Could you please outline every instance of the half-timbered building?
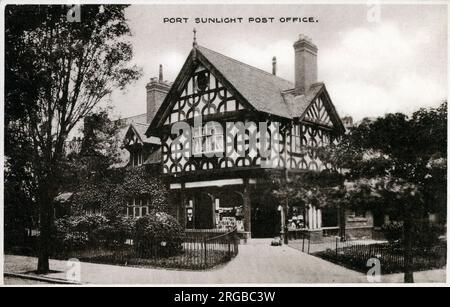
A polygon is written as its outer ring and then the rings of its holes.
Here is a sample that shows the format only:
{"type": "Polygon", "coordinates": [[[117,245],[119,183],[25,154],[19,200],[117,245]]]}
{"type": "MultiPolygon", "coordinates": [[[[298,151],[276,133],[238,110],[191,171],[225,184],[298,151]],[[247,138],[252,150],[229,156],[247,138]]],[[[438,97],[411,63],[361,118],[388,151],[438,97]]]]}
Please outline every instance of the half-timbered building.
{"type": "Polygon", "coordinates": [[[309,204],[305,207],[292,205],[286,213],[270,192],[270,173],[286,175],[308,171],[320,171],[332,167],[321,161],[316,152],[317,148],[337,141],[345,129],[324,83],[317,81],[317,47],[308,37],[301,35],[294,44],[295,64],[295,79],[293,83],[276,75],[276,58],[273,58],[271,73],[251,66],[197,44],[194,38],[193,47],[175,81],[171,83],[163,80],[161,66],[159,78],[151,80],[147,87],[147,115],[128,119],[130,125],[125,138],[125,144],[130,153],[130,164],[161,163],[161,173],[170,191],[170,204],[179,221],[188,229],[225,229],[236,226],[243,237],[273,237],[280,233],[283,217],[288,213],[290,225],[307,230],[320,236],[328,226],[338,227],[338,213],[324,212],[319,208],[309,204]]]}

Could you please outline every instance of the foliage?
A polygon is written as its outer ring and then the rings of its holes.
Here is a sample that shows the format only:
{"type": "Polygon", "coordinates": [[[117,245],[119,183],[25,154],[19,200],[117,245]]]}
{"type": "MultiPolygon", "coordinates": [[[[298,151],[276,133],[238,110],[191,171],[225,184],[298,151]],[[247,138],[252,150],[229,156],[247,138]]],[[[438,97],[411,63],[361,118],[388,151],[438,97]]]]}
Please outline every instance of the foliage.
{"type": "MultiPolygon", "coordinates": [[[[338,251],[330,249],[324,251],[316,252],[315,255],[326,260],[363,273],[368,273],[367,260],[371,258],[378,258],[381,263],[381,274],[388,274],[404,272],[404,252],[402,247],[397,243],[393,244],[389,243],[373,244],[354,244],[351,242],[345,242],[343,247],[339,247],[338,251]]],[[[413,267],[414,271],[420,271],[436,269],[440,269],[446,266],[447,248],[445,244],[438,244],[429,249],[418,247],[414,247],[413,251],[415,256],[413,267]]]]}
{"type": "Polygon", "coordinates": [[[9,170],[13,172],[26,172],[33,180],[32,198],[38,205],[40,217],[41,246],[37,270],[44,272],[49,270],[48,256],[53,224],[53,213],[52,202],[58,192],[61,164],[64,158],[64,146],[70,132],[96,105],[116,88],[122,89],[141,75],[139,69],[129,65],[133,55],[131,44],[127,41],[130,31],[124,13],[126,6],[120,5],[90,5],[81,6],[82,22],[71,22],[67,17],[68,7],[60,5],[7,5],[5,9],[5,136],[5,155],[12,160],[20,150],[26,149],[20,162],[9,170]],[[28,161],[28,165],[23,166],[24,161],[28,161]]]}
{"type": "Polygon", "coordinates": [[[63,170],[62,175],[64,183],[62,189],[71,190],[79,185],[89,183],[94,184],[97,182],[103,182],[108,178],[112,166],[116,165],[121,162],[120,134],[119,132],[122,127],[120,123],[109,118],[108,110],[99,110],[101,111],[91,113],[85,117],[83,126],[80,130],[82,137],[74,138],[66,144],[66,156],[62,165],[63,170]]]}
{"type": "Polygon", "coordinates": [[[392,244],[397,243],[401,241],[403,237],[403,223],[401,222],[397,222],[393,221],[395,222],[391,222],[385,223],[382,227],[382,231],[386,240],[387,240],[392,244]]]}
{"type": "Polygon", "coordinates": [[[105,177],[94,182],[87,182],[76,187],[76,190],[72,198],[73,207],[76,214],[82,214],[87,209],[92,208],[99,209],[108,217],[117,216],[126,212],[126,208],[130,198],[134,197],[138,198],[145,197],[149,199],[149,209],[158,212],[168,212],[168,198],[167,189],[162,181],[158,166],[144,165],[137,167],[132,167],[124,169],[118,169],[110,170],[105,177]]]}
{"type": "Polygon", "coordinates": [[[310,204],[318,207],[329,206],[338,206],[343,192],[342,190],[343,178],[339,173],[326,170],[319,173],[315,172],[306,172],[300,175],[294,175],[287,178],[276,175],[272,177],[272,184],[273,182],[272,192],[275,197],[281,204],[285,204],[287,201],[291,204],[301,204],[306,205],[310,204]]]}
{"type": "Polygon", "coordinates": [[[120,191],[126,192],[125,197],[135,196],[136,197],[148,196],[150,200],[150,210],[153,210],[157,212],[168,212],[168,197],[167,190],[161,178],[161,171],[159,166],[145,165],[137,167],[131,167],[126,169],[123,183],[120,191]]]}
{"type": "Polygon", "coordinates": [[[84,215],[72,216],[59,219],[55,221],[57,232],[57,240],[56,245],[58,249],[76,250],[91,247],[105,246],[109,247],[116,246],[121,246],[125,243],[126,239],[131,238],[133,233],[134,221],[126,217],[120,216],[114,219],[109,219],[100,214],[86,214],[84,215]]]}
{"type": "MultiPolygon", "coordinates": [[[[327,162],[342,170],[345,177],[344,187],[345,191],[343,201],[351,206],[377,209],[396,216],[403,222],[403,242],[405,257],[405,281],[412,282],[412,251],[413,245],[423,244],[419,241],[414,241],[414,235],[419,233],[424,225],[424,217],[431,213],[445,213],[447,192],[446,186],[447,142],[447,101],[437,108],[421,109],[409,117],[400,113],[386,115],[375,120],[365,120],[344,136],[339,144],[328,149],[327,162]]],[[[435,238],[430,237],[424,241],[435,242],[437,233],[431,231],[427,234],[435,238]]]]}
{"type": "MultiPolygon", "coordinates": [[[[414,227],[413,232],[413,246],[423,248],[430,249],[434,246],[440,244],[440,236],[445,233],[445,227],[438,225],[434,225],[426,222],[422,222],[414,227]]],[[[382,230],[385,237],[391,244],[399,244],[401,247],[404,243],[404,236],[403,231],[404,229],[403,222],[399,222],[393,221],[394,222],[389,222],[382,226],[382,230]]]]}
{"type": "Polygon", "coordinates": [[[137,249],[141,252],[145,252],[151,255],[153,251],[153,247],[155,243],[163,248],[158,251],[159,255],[169,256],[173,255],[181,251],[184,233],[184,230],[175,218],[168,214],[160,212],[152,212],[151,214],[140,218],[136,221],[135,236],[135,244],[137,249]]]}
{"type": "Polygon", "coordinates": [[[81,250],[87,248],[90,244],[89,238],[87,233],[85,232],[76,231],[74,232],[69,232],[60,237],[60,241],[58,241],[60,250],[66,250],[64,251],[75,250],[81,250]]]}
{"type": "Polygon", "coordinates": [[[124,242],[128,239],[132,237],[134,233],[135,221],[133,218],[121,215],[120,215],[115,218],[108,220],[108,222],[102,225],[98,228],[96,233],[99,237],[102,242],[108,247],[114,247],[123,246],[124,242]]]}

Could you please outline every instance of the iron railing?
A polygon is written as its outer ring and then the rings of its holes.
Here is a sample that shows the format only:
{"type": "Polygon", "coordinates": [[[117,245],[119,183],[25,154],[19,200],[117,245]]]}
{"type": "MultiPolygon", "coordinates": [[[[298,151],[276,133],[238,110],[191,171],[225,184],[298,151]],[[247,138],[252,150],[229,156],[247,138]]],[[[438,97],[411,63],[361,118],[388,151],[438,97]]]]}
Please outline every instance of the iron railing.
{"type": "MultiPolygon", "coordinates": [[[[301,251],[356,270],[364,272],[368,271],[368,259],[379,259],[383,274],[402,272],[405,266],[404,259],[404,251],[401,244],[377,240],[359,240],[355,239],[349,240],[343,240],[339,237],[324,237],[321,242],[315,242],[311,240],[310,234],[303,232],[297,239],[289,242],[290,246],[301,251]]],[[[428,247],[420,246],[413,247],[413,269],[417,271],[441,268],[446,265],[447,255],[447,242],[443,240],[438,243],[428,247]]]]}
{"type": "Polygon", "coordinates": [[[55,258],[62,259],[66,259],[75,258],[81,261],[87,262],[111,264],[141,267],[156,267],[182,269],[207,269],[228,262],[238,254],[238,250],[239,241],[236,228],[227,232],[216,236],[194,235],[188,235],[168,238],[156,237],[138,242],[129,241],[129,243],[119,246],[112,247],[96,246],[74,251],[67,250],[55,253],[55,258]]]}

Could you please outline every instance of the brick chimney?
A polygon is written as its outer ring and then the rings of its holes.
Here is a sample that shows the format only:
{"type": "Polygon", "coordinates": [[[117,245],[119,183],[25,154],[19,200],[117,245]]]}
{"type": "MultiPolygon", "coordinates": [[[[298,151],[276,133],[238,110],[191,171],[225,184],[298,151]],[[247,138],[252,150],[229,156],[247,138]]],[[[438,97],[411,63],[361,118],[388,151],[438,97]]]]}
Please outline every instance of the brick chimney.
{"type": "Polygon", "coordinates": [[[147,124],[150,124],[157,112],[163,101],[170,89],[171,85],[169,82],[163,80],[163,69],[161,64],[159,67],[159,78],[151,78],[149,83],[146,85],[147,95],[147,124]]]}
{"type": "Polygon", "coordinates": [[[295,59],[295,95],[303,95],[309,89],[311,85],[317,82],[317,53],[318,49],[316,45],[312,43],[312,40],[308,37],[301,34],[298,40],[294,43],[295,59]]]}

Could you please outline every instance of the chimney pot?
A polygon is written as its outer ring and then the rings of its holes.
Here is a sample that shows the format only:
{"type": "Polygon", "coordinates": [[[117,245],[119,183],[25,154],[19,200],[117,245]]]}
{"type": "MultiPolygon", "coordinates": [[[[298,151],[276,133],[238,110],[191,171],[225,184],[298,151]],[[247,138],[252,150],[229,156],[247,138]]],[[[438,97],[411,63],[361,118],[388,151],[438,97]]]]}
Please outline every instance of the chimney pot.
{"type": "Polygon", "coordinates": [[[159,66],[159,82],[163,82],[163,66],[161,63],[159,66]]]}
{"type": "Polygon", "coordinates": [[[277,67],[276,68],[277,64],[277,60],[275,56],[272,58],[272,74],[275,75],[276,75],[276,71],[277,67]]]}

